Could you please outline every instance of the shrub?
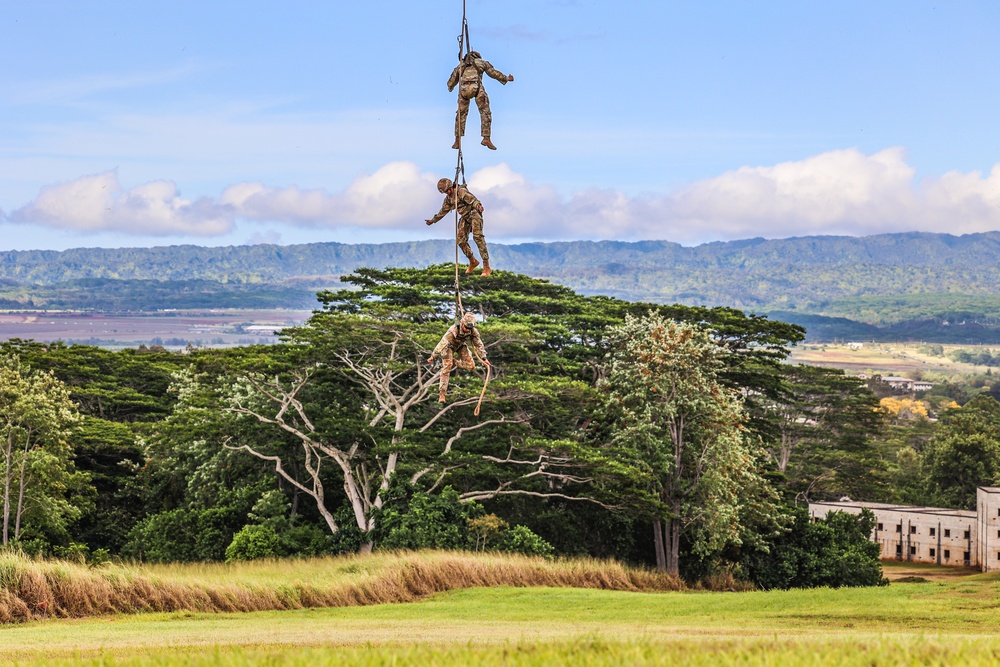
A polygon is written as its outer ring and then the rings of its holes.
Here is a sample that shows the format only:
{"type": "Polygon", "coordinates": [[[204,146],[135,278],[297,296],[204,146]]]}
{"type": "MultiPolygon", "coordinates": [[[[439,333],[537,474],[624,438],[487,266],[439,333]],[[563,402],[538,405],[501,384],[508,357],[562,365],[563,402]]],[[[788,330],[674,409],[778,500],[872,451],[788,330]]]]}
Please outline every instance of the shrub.
{"type": "Polygon", "coordinates": [[[527,527],[522,525],[517,525],[502,534],[498,545],[499,551],[529,555],[551,557],[554,553],[554,547],[527,527]]]}
{"type": "Polygon", "coordinates": [[[264,524],[262,525],[247,525],[234,535],[232,541],[226,549],[225,554],[227,562],[258,559],[263,558],[272,558],[284,555],[280,538],[272,526],[264,524]]]}
{"type": "Polygon", "coordinates": [[[741,563],[746,574],[757,585],[766,589],[804,588],[826,586],[834,588],[848,586],[881,586],[889,583],[882,575],[879,545],[869,539],[875,524],[874,513],[864,509],[860,515],[832,512],[824,519],[813,522],[805,509],[795,509],[795,522],[790,531],[768,542],[768,550],[755,550],[745,555],[741,563]]]}
{"type": "Polygon", "coordinates": [[[414,493],[406,505],[387,507],[380,517],[380,547],[388,549],[468,549],[472,542],[469,531],[469,520],[483,514],[482,506],[477,503],[462,503],[457,492],[451,487],[447,487],[439,494],[432,495],[422,492],[414,493]]]}
{"type": "Polygon", "coordinates": [[[150,562],[224,561],[226,545],[230,544],[233,536],[242,523],[242,517],[235,508],[214,508],[210,509],[178,509],[151,515],[136,525],[129,533],[129,539],[122,551],[123,555],[150,562]]]}

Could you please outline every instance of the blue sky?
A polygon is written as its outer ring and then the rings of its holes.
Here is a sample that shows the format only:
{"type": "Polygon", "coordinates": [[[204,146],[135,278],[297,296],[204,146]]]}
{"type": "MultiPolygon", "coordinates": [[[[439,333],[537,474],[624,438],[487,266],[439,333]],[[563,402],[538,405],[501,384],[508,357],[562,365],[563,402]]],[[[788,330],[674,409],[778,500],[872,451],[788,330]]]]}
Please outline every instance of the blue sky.
{"type": "MultiPolygon", "coordinates": [[[[464,152],[468,182],[485,204],[486,233],[493,240],[664,239],[689,244],[741,238],[920,231],[974,232],[1000,229],[1000,136],[997,74],[1000,3],[966,1],[611,2],[578,0],[467,0],[472,46],[515,81],[505,86],[486,80],[494,114],[495,153],[478,145],[478,111],[471,110],[464,152]]],[[[449,226],[422,224],[441,204],[433,182],[454,172],[453,130],[455,98],[444,85],[456,59],[462,0],[355,2],[242,2],[11,0],[3,4],[0,61],[0,226],[4,249],[328,241],[358,242],[447,238],[449,226]]]]}

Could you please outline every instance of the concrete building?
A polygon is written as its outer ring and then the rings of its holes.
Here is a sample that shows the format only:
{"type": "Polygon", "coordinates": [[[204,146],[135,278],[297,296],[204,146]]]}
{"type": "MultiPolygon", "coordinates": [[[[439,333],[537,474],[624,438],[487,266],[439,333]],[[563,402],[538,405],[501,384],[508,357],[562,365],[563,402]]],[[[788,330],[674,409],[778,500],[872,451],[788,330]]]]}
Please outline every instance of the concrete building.
{"type": "Polygon", "coordinates": [[[810,515],[816,519],[825,517],[831,510],[857,514],[867,507],[876,516],[876,525],[871,538],[880,546],[882,560],[899,560],[953,566],[977,567],[985,572],[1000,570],[1000,487],[978,487],[977,492],[977,511],[972,511],[851,501],[823,502],[809,503],[810,515]]]}

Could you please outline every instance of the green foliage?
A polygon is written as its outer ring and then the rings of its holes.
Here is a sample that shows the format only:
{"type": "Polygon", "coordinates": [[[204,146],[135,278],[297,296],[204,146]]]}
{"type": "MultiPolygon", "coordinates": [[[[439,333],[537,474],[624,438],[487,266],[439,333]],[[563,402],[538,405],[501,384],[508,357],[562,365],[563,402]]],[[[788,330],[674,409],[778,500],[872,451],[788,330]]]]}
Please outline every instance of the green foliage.
{"type": "Polygon", "coordinates": [[[623,325],[611,329],[611,345],[605,378],[599,385],[605,393],[604,406],[608,422],[601,427],[609,440],[612,457],[623,464],[620,474],[634,486],[636,498],[644,498],[646,515],[665,525],[662,536],[657,529],[657,565],[676,575],[680,570],[680,543],[683,535],[693,552],[702,556],[722,549],[728,542],[740,542],[743,523],[751,514],[762,526],[777,518],[775,502],[778,498],[760,472],[763,454],[757,439],[746,430],[747,416],[736,393],[722,385],[719,378],[723,364],[722,350],[703,329],[666,319],[653,311],[642,318],[627,316],[623,325]]]}
{"type": "Polygon", "coordinates": [[[492,514],[485,514],[484,508],[477,502],[461,502],[457,491],[449,486],[436,495],[418,491],[407,497],[408,488],[396,487],[388,505],[382,510],[375,538],[376,545],[382,549],[435,549],[496,551],[548,557],[554,554],[554,547],[526,526],[518,525],[511,527],[507,522],[492,514]]]}
{"type": "Polygon", "coordinates": [[[938,432],[928,443],[923,456],[923,463],[927,471],[930,495],[936,503],[944,506],[974,510],[976,502],[976,490],[978,486],[1000,484],[1000,402],[990,396],[981,395],[972,399],[963,407],[947,411],[942,417],[938,432]]]}
{"type": "Polygon", "coordinates": [[[52,543],[69,542],[68,526],[81,515],[89,496],[87,492],[87,476],[77,471],[73,463],[72,429],[80,422],[80,416],[66,386],[51,373],[32,369],[17,356],[2,354],[0,358],[0,475],[2,518],[2,542],[5,546],[13,540],[43,538],[52,543]]]}
{"type": "Polygon", "coordinates": [[[861,379],[846,375],[842,370],[800,365],[784,365],[782,369],[785,390],[783,396],[770,405],[777,417],[779,435],[767,444],[767,451],[777,471],[785,477],[786,491],[800,499],[849,495],[856,497],[871,497],[883,484],[888,470],[874,441],[883,434],[884,421],[878,400],[861,379]]]}
{"type": "Polygon", "coordinates": [[[950,351],[947,355],[949,358],[957,362],[981,366],[995,367],[1000,365],[1000,354],[993,354],[991,350],[986,349],[980,350],[975,350],[959,349],[950,351]]]}
{"type": "Polygon", "coordinates": [[[225,558],[226,562],[272,558],[284,555],[280,538],[272,525],[263,524],[261,525],[247,525],[234,535],[231,542],[225,551],[225,558]]]}
{"type": "Polygon", "coordinates": [[[555,553],[552,545],[536,534],[527,527],[522,525],[517,525],[503,533],[498,543],[497,549],[504,552],[524,554],[525,555],[550,557],[555,553]]]}
{"type": "Polygon", "coordinates": [[[863,586],[883,586],[889,584],[882,574],[879,545],[870,540],[876,523],[874,514],[866,509],[859,515],[833,511],[823,519],[812,521],[805,509],[794,509],[794,522],[788,532],[767,541],[766,549],[747,550],[740,561],[744,572],[755,584],[765,589],[809,588],[824,586],[833,588],[863,586]]]}
{"type": "Polygon", "coordinates": [[[385,509],[380,516],[378,546],[385,549],[468,549],[473,542],[470,532],[469,521],[483,515],[485,510],[477,503],[461,503],[457,490],[447,487],[437,494],[414,493],[405,506],[393,505],[385,509]]]}
{"type": "Polygon", "coordinates": [[[233,541],[233,535],[239,530],[242,523],[241,513],[232,508],[214,508],[210,509],[177,509],[151,515],[137,524],[128,534],[128,541],[123,549],[123,555],[147,562],[158,563],[202,561],[220,561],[225,559],[227,546],[233,541]]]}

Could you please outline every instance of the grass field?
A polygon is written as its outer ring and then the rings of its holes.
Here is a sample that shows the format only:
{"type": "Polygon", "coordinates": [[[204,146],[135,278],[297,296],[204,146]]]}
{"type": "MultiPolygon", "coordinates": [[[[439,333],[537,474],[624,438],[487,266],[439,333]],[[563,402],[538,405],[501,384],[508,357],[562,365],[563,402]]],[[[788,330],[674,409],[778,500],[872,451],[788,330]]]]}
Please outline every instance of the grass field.
{"type": "MultiPolygon", "coordinates": [[[[858,350],[843,344],[806,344],[793,348],[789,359],[790,363],[801,363],[842,369],[852,374],[860,372],[875,372],[880,374],[912,377],[918,372],[931,381],[940,381],[961,376],[968,376],[986,372],[986,367],[956,362],[946,357],[935,357],[920,352],[921,344],[907,343],[867,343],[858,350]]],[[[955,349],[977,349],[972,345],[945,345],[945,352],[955,349]]],[[[988,349],[996,349],[996,346],[984,346],[988,349]]]]}
{"type": "Polygon", "coordinates": [[[188,665],[230,665],[234,667],[338,665],[699,665],[988,665],[1000,663],[1000,578],[929,566],[907,567],[887,565],[888,578],[925,576],[924,583],[899,583],[876,589],[825,589],[739,593],[677,592],[649,593],[569,588],[475,588],[438,594],[417,602],[369,606],[241,613],[205,613],[187,612],[107,616],[87,619],[54,619],[0,627],[0,662],[28,665],[188,665]]]}

